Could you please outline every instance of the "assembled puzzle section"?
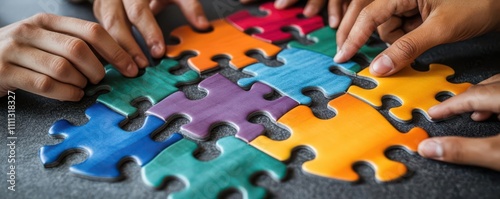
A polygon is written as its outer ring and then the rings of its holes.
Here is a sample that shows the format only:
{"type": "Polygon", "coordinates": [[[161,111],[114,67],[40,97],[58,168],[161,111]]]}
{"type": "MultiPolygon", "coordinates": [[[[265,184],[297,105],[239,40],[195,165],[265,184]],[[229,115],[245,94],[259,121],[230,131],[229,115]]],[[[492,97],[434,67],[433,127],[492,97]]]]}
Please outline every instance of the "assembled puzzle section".
{"type": "Polygon", "coordinates": [[[332,58],[321,54],[310,51],[298,49],[285,49],[278,54],[278,60],[284,63],[282,66],[272,67],[259,63],[251,65],[246,68],[242,71],[255,77],[239,79],[238,83],[240,86],[247,87],[257,81],[262,82],[274,88],[284,95],[288,96],[301,104],[311,104],[311,98],[302,93],[306,90],[317,89],[323,92],[325,96],[330,98],[344,92],[348,89],[352,82],[349,77],[335,74],[330,70],[335,68],[349,74],[354,74],[360,70],[360,66],[354,62],[350,61],[343,64],[335,63],[332,58]]]}
{"type": "Polygon", "coordinates": [[[256,186],[249,180],[252,176],[260,172],[265,172],[277,181],[284,178],[287,170],[284,164],[265,154],[244,142],[231,136],[222,138],[217,141],[217,147],[221,152],[220,156],[212,160],[206,161],[197,160],[193,155],[197,147],[196,143],[185,139],[178,142],[162,152],[148,164],[143,167],[141,171],[143,180],[150,186],[159,188],[166,177],[175,177],[181,180],[185,185],[185,189],[171,194],[168,198],[217,198],[221,192],[231,189],[235,189],[239,191],[245,199],[263,198],[267,195],[265,189],[256,186]]]}
{"type": "Polygon", "coordinates": [[[301,105],[292,110],[279,119],[278,123],[290,130],[291,134],[288,139],[281,141],[272,140],[264,136],[259,136],[250,144],[279,160],[283,161],[289,159],[294,148],[301,146],[309,147],[316,155],[314,159],[303,164],[303,171],[325,177],[348,181],[356,181],[360,178],[353,168],[354,164],[360,162],[368,163],[374,170],[377,181],[391,181],[403,176],[407,170],[404,164],[388,159],[384,154],[389,148],[399,146],[415,152],[419,143],[429,136],[423,129],[416,127],[412,129],[407,133],[401,133],[396,129],[376,110],[369,105],[348,94],[346,94],[330,101],[329,106],[337,112],[334,118],[324,120],[316,118],[309,107],[301,105]]]}
{"type": "Polygon", "coordinates": [[[170,59],[163,59],[158,66],[151,67],[147,67],[144,74],[142,76],[134,78],[123,77],[115,68],[110,65],[106,65],[106,76],[98,85],[88,90],[88,94],[92,95],[101,90],[107,90],[110,92],[100,95],[97,99],[97,101],[102,103],[114,110],[126,116],[130,117],[137,114],[137,109],[132,104],[135,100],[148,99],[153,105],[179,89],[175,86],[182,84],[190,83],[198,80],[198,74],[194,71],[190,70],[181,75],[174,75],[169,72],[178,66],[178,62],[170,59]]]}
{"type": "MultiPolygon", "coordinates": [[[[336,30],[329,27],[325,27],[308,34],[307,37],[308,39],[313,41],[315,43],[306,45],[301,43],[297,41],[291,41],[288,45],[289,47],[294,48],[304,49],[320,53],[333,58],[337,52],[336,30]]],[[[360,48],[359,53],[365,57],[366,61],[370,62],[379,54],[384,50],[384,48],[374,47],[369,46],[365,45],[360,48]]]]}
{"type": "Polygon", "coordinates": [[[412,111],[416,110],[424,114],[430,120],[427,111],[431,107],[440,103],[436,98],[436,96],[443,93],[456,95],[463,92],[472,85],[469,83],[454,84],[447,81],[447,78],[452,76],[454,72],[452,68],[441,64],[431,64],[428,71],[423,72],[415,70],[410,66],[405,67],[397,73],[388,77],[376,77],[370,74],[368,67],[359,73],[358,76],[374,82],[377,86],[373,89],[365,89],[355,86],[350,87],[347,92],[363,100],[376,107],[382,107],[382,98],[387,97],[396,98],[402,105],[398,107],[391,108],[389,112],[392,117],[404,122],[408,122],[412,120],[412,111]]]}
{"type": "Polygon", "coordinates": [[[293,7],[285,9],[276,9],[273,2],[269,2],[263,4],[259,7],[261,11],[266,12],[267,16],[254,16],[247,10],[240,11],[227,17],[226,20],[240,30],[245,31],[251,28],[257,29],[260,33],[253,34],[252,36],[270,43],[285,41],[293,38],[291,33],[283,31],[284,28],[295,28],[301,35],[305,35],[324,26],[321,16],[313,16],[308,18],[304,17],[301,17],[304,9],[301,7],[293,7]]]}
{"type": "Polygon", "coordinates": [[[119,169],[120,164],[127,159],[132,159],[141,166],[146,164],[164,149],[182,138],[181,134],[173,134],[166,140],[162,142],[156,142],[152,140],[151,134],[165,124],[162,120],[152,116],[147,117],[142,128],[134,132],[128,132],[121,129],[119,125],[126,119],[125,116],[119,114],[111,110],[104,105],[99,103],[95,103],[86,110],[86,114],[89,118],[89,122],[82,126],[74,126],[66,120],[60,120],[54,123],[49,131],[49,135],[59,138],[64,138],[64,141],[58,144],[45,146],[40,149],[40,157],[43,164],[47,167],[57,166],[65,156],[76,151],[84,151],[88,156],[87,160],[79,164],[70,167],[70,171],[80,176],[85,177],[106,180],[118,180],[122,178],[119,169]]]}
{"type": "Polygon", "coordinates": [[[221,19],[210,22],[213,28],[212,32],[204,33],[196,32],[188,25],[179,27],[172,32],[171,36],[177,37],[181,42],[177,45],[168,45],[166,55],[169,57],[179,57],[185,52],[194,52],[195,56],[188,59],[189,66],[201,73],[202,72],[214,69],[218,66],[218,63],[212,59],[218,56],[227,56],[230,60],[230,65],[237,69],[244,67],[257,61],[256,59],[247,56],[246,53],[250,51],[260,51],[264,56],[268,57],[276,55],[281,49],[280,47],[267,43],[251,37],[240,31],[221,19]]]}
{"type": "Polygon", "coordinates": [[[264,128],[261,124],[249,123],[248,118],[255,114],[263,113],[275,120],[279,118],[289,110],[298,105],[295,101],[290,98],[285,96],[271,101],[263,98],[274,91],[266,85],[257,83],[247,92],[220,74],[216,74],[200,82],[199,87],[207,92],[207,96],[199,100],[191,100],[186,97],[183,92],[176,92],[148,110],[148,114],[154,115],[167,121],[179,116],[183,116],[189,119],[190,123],[182,126],[181,131],[191,137],[198,139],[207,139],[212,128],[219,124],[225,123],[230,125],[237,130],[236,137],[240,138],[248,142],[264,132],[264,128]]]}

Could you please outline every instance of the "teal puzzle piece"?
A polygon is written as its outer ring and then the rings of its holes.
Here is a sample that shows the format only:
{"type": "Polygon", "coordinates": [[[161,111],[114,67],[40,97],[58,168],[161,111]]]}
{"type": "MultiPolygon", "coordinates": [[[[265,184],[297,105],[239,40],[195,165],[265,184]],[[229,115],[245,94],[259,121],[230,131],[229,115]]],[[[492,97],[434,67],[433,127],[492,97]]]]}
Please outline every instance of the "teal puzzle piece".
{"type": "Polygon", "coordinates": [[[217,147],[221,151],[221,155],[213,160],[205,161],[199,161],[193,155],[197,147],[197,144],[184,138],[163,151],[149,163],[141,169],[142,177],[146,184],[159,188],[166,177],[176,177],[185,183],[186,188],[180,192],[172,193],[168,198],[216,198],[220,192],[232,188],[238,190],[242,194],[243,198],[265,198],[266,192],[264,188],[254,186],[250,181],[250,177],[256,173],[264,171],[276,180],[285,178],[287,167],[281,162],[262,152],[241,140],[231,136],[222,138],[217,141],[217,147]]]}
{"type": "MultiPolygon", "coordinates": [[[[328,56],[333,58],[335,56],[337,49],[336,35],[337,31],[329,27],[325,27],[311,33],[307,35],[307,38],[313,41],[315,44],[305,45],[300,43],[296,41],[293,41],[288,44],[288,47],[293,48],[297,48],[304,49],[320,53],[328,56]]],[[[383,48],[373,47],[365,45],[359,50],[360,54],[364,56],[367,61],[370,62],[380,53],[384,50],[383,48]]]]}
{"type": "Polygon", "coordinates": [[[343,93],[351,84],[351,79],[346,76],[336,75],[329,70],[335,68],[349,74],[354,74],[360,70],[360,66],[356,63],[351,61],[344,63],[335,63],[332,58],[322,54],[306,50],[292,48],[284,50],[278,54],[278,60],[285,64],[277,67],[270,67],[260,63],[254,64],[244,68],[243,72],[255,76],[253,77],[240,79],[238,82],[239,86],[248,87],[256,81],[264,83],[272,87],[282,94],[287,96],[302,104],[311,104],[311,98],[301,93],[305,90],[312,89],[317,89],[323,92],[326,97],[332,97],[337,94],[343,93]]]}
{"type": "Polygon", "coordinates": [[[174,75],[169,72],[178,66],[178,61],[167,59],[163,59],[158,66],[148,67],[145,69],[145,73],[141,76],[136,78],[128,78],[121,75],[113,66],[109,65],[106,66],[106,76],[98,85],[89,89],[87,93],[92,95],[99,91],[104,90],[111,91],[100,95],[97,99],[97,101],[102,103],[121,114],[129,117],[137,114],[137,110],[131,103],[137,100],[141,100],[145,98],[150,101],[153,105],[157,103],[169,95],[178,90],[176,86],[193,82],[197,80],[199,76],[195,71],[190,70],[181,75],[174,75]]]}

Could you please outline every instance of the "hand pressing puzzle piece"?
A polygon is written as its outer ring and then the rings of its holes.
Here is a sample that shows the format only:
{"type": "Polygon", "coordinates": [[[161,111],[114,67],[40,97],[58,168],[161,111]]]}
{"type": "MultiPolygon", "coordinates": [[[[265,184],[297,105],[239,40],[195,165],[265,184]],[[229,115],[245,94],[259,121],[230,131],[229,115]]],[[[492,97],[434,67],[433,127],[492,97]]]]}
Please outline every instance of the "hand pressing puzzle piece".
{"type": "Polygon", "coordinates": [[[439,93],[447,93],[456,95],[464,91],[472,85],[468,83],[454,84],[447,81],[446,78],[451,76],[455,73],[450,67],[439,64],[431,64],[429,71],[425,72],[415,71],[412,67],[408,66],[397,73],[389,77],[376,77],[371,75],[367,67],[357,75],[368,79],[376,84],[376,88],[366,90],[356,86],[349,87],[348,93],[360,98],[374,106],[378,107],[382,106],[382,98],[388,96],[396,98],[403,105],[389,110],[390,115],[401,121],[406,122],[411,121],[412,117],[412,111],[417,110],[421,112],[430,120],[430,118],[427,114],[427,110],[433,106],[441,103],[435,98],[439,93]]]}
{"type": "Polygon", "coordinates": [[[245,199],[252,198],[264,198],[266,191],[262,188],[254,186],[250,181],[250,177],[256,173],[264,171],[273,178],[277,180],[283,179],[286,174],[286,166],[280,162],[240,140],[232,136],[222,138],[217,141],[217,146],[221,152],[220,156],[212,160],[206,161],[200,161],[192,156],[198,146],[194,142],[184,139],[174,144],[162,152],[141,170],[143,180],[150,186],[160,187],[166,177],[176,177],[185,183],[186,189],[179,192],[174,193],[168,198],[217,198],[220,192],[231,188],[236,189],[240,192],[245,199]]]}
{"type": "Polygon", "coordinates": [[[251,35],[255,37],[270,43],[288,40],[292,38],[292,34],[284,31],[281,29],[288,27],[292,27],[299,31],[300,34],[304,35],[322,27],[324,22],[320,16],[315,16],[307,18],[303,17],[304,18],[299,17],[303,12],[303,8],[295,7],[279,10],[274,7],[274,2],[269,2],[261,5],[260,10],[265,12],[268,14],[262,17],[254,16],[246,10],[235,13],[226,18],[229,22],[242,31],[244,31],[253,28],[259,29],[260,33],[251,35]]]}
{"type": "Polygon", "coordinates": [[[211,128],[220,123],[227,123],[234,127],[237,131],[236,136],[248,142],[264,132],[264,127],[259,124],[252,123],[247,120],[251,115],[258,113],[264,113],[273,119],[276,120],[289,110],[298,105],[295,101],[287,97],[281,97],[278,99],[271,101],[265,99],[264,95],[272,93],[273,89],[263,84],[256,84],[247,92],[220,74],[216,74],[199,83],[199,88],[206,90],[208,94],[205,98],[198,100],[190,100],[181,92],[176,92],[148,110],[147,113],[161,118],[167,121],[178,115],[184,116],[191,120],[190,123],[181,127],[181,131],[185,132],[191,137],[198,139],[204,139],[208,138],[211,128]]]}
{"type": "Polygon", "coordinates": [[[316,155],[315,159],[303,164],[303,170],[316,175],[348,181],[356,181],[360,178],[353,169],[353,163],[364,162],[370,164],[375,171],[375,176],[378,181],[388,181],[396,179],[405,174],[407,170],[404,164],[387,159],[384,154],[387,149],[396,146],[400,146],[412,151],[416,151],[418,144],[429,136],[422,128],[413,128],[407,133],[401,133],[397,130],[377,111],[367,104],[347,94],[345,94],[329,102],[329,107],[336,110],[336,115],[333,119],[324,120],[316,118],[309,107],[301,105],[293,109],[277,121],[291,131],[291,135],[287,140],[279,141],[272,140],[264,136],[258,137],[250,144],[281,161],[289,159],[293,149],[300,146],[309,147],[316,155]]]}
{"type": "MultiPolygon", "coordinates": [[[[307,35],[307,38],[315,42],[313,44],[305,45],[300,43],[297,41],[292,41],[287,45],[292,48],[297,48],[304,49],[320,53],[333,58],[336,55],[337,51],[336,33],[337,31],[329,27],[325,27],[307,35]]],[[[364,44],[358,52],[363,55],[368,62],[370,62],[380,53],[384,50],[383,48],[373,47],[368,46],[364,44]]]]}
{"type": "Polygon", "coordinates": [[[109,109],[102,104],[96,103],[86,110],[87,117],[90,119],[88,123],[82,126],[73,126],[66,120],[59,120],[50,128],[49,135],[59,138],[65,138],[64,142],[54,145],[45,146],[40,149],[40,157],[43,164],[47,167],[57,166],[65,156],[77,150],[84,151],[88,156],[87,160],[79,164],[70,167],[70,171],[80,176],[95,178],[106,180],[118,180],[122,177],[118,169],[121,163],[128,158],[135,160],[138,164],[142,166],[146,164],[164,149],[182,138],[181,134],[173,134],[166,140],[162,142],[156,142],[151,139],[151,134],[164,124],[164,121],[152,116],[147,117],[142,128],[134,132],[129,132],[122,130],[118,125],[127,118],[109,109]]]}
{"type": "Polygon", "coordinates": [[[184,52],[193,50],[196,56],[188,59],[189,65],[200,73],[209,70],[214,69],[219,64],[211,59],[213,58],[222,55],[229,57],[231,66],[238,69],[256,62],[254,58],[249,57],[245,54],[252,50],[257,50],[264,54],[266,57],[273,56],[281,50],[279,47],[250,37],[244,33],[239,31],[223,20],[217,20],[211,22],[214,31],[207,33],[200,33],[196,32],[188,25],[177,28],[170,34],[173,36],[179,38],[180,42],[178,45],[171,45],[167,46],[167,57],[178,57],[184,52]]]}
{"type": "Polygon", "coordinates": [[[345,92],[351,84],[351,80],[349,77],[337,75],[329,70],[334,67],[347,73],[354,74],[360,70],[360,66],[353,62],[348,62],[340,64],[334,62],[332,58],[326,56],[321,54],[305,50],[297,49],[286,49],[278,54],[278,60],[285,64],[277,67],[270,67],[260,63],[254,64],[245,68],[243,72],[253,75],[254,77],[240,79],[237,83],[241,86],[246,87],[257,81],[262,82],[276,89],[282,94],[290,97],[301,104],[311,104],[311,98],[301,93],[305,90],[310,89],[319,89],[324,93],[327,98],[345,92]]]}
{"type": "Polygon", "coordinates": [[[178,90],[177,85],[184,83],[193,82],[198,79],[198,74],[194,71],[191,70],[179,76],[171,74],[169,71],[178,66],[178,62],[167,59],[163,59],[158,66],[151,67],[147,67],[144,74],[142,76],[134,78],[128,78],[123,76],[114,68],[110,65],[106,66],[106,76],[99,84],[88,91],[88,94],[92,95],[101,90],[108,90],[111,92],[100,95],[97,99],[97,101],[102,103],[114,110],[126,116],[132,116],[137,114],[137,109],[131,105],[135,100],[139,100],[145,98],[149,100],[154,105],[172,93],[178,90]]]}

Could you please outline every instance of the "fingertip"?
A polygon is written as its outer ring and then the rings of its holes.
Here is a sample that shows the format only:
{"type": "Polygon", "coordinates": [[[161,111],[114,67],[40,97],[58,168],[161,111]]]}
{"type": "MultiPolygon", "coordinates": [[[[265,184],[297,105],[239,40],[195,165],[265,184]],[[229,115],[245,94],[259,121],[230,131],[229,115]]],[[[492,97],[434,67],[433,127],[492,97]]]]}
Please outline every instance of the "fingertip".
{"type": "Polygon", "coordinates": [[[165,45],[159,42],[155,42],[152,46],[150,51],[153,57],[156,58],[160,58],[164,56],[165,52],[165,45]]]}
{"type": "Polygon", "coordinates": [[[274,5],[276,9],[284,9],[286,6],[286,0],[276,0],[275,4],[274,5]]]}
{"type": "Polygon", "coordinates": [[[345,54],[344,56],[344,52],[341,48],[340,51],[338,47],[337,52],[333,59],[334,59],[335,62],[339,63],[343,63],[345,60],[344,61],[345,57],[344,59],[345,54]]]}
{"type": "Polygon", "coordinates": [[[339,24],[339,17],[333,15],[329,17],[329,26],[332,28],[338,28],[339,24]]]}
{"type": "Polygon", "coordinates": [[[203,15],[199,16],[198,16],[196,20],[198,30],[199,29],[204,30],[209,28],[210,26],[210,24],[206,17],[203,15]]]}
{"type": "Polygon", "coordinates": [[[374,60],[370,66],[370,73],[373,75],[378,76],[382,76],[389,75],[389,73],[395,70],[395,66],[394,63],[390,57],[384,54],[381,55],[374,60]]]}
{"type": "Polygon", "coordinates": [[[148,61],[142,56],[138,55],[139,56],[135,56],[134,59],[135,62],[139,68],[144,68],[148,65],[149,65],[148,61]]]}
{"type": "Polygon", "coordinates": [[[128,65],[126,69],[126,76],[131,77],[135,77],[138,73],[138,66],[134,63],[132,63],[128,65]]]}
{"type": "Polygon", "coordinates": [[[444,152],[443,147],[440,141],[436,139],[432,138],[428,139],[427,139],[421,142],[418,147],[418,152],[422,157],[440,160],[442,159],[444,152]]]}

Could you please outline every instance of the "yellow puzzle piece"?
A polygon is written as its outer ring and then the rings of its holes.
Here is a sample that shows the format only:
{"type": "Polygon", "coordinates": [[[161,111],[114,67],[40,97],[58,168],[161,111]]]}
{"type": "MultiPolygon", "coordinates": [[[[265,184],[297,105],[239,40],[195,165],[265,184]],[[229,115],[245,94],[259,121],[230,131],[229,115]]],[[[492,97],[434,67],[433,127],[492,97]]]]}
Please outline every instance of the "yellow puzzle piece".
{"type": "Polygon", "coordinates": [[[408,169],[401,163],[393,161],[385,157],[384,153],[389,147],[401,146],[410,151],[416,151],[418,144],[428,136],[424,129],[415,127],[407,133],[401,133],[396,129],[374,108],[349,94],[345,94],[329,102],[329,106],[336,111],[336,115],[333,119],[324,120],[316,118],[309,107],[302,105],[293,109],[278,120],[279,124],[285,126],[291,131],[291,135],[287,140],[277,141],[261,135],[251,142],[252,145],[279,160],[283,161],[289,159],[292,151],[295,147],[304,146],[308,147],[317,155],[314,159],[303,164],[303,170],[316,175],[348,181],[357,181],[359,177],[352,167],[355,162],[365,162],[370,164],[375,171],[375,176],[378,181],[391,181],[404,175],[408,169]]]}
{"type": "Polygon", "coordinates": [[[207,71],[215,68],[219,64],[211,59],[215,57],[223,55],[229,57],[231,66],[237,69],[241,68],[253,63],[257,62],[257,60],[246,55],[247,51],[255,50],[259,51],[268,57],[276,55],[282,48],[259,40],[247,35],[243,32],[240,31],[222,19],[210,22],[213,28],[213,31],[206,33],[195,32],[189,25],[179,27],[170,34],[173,36],[179,38],[180,42],[178,45],[168,45],[166,56],[171,57],[178,57],[184,52],[189,51],[193,52],[197,55],[188,59],[188,62],[191,67],[199,72],[207,71]]]}
{"type": "Polygon", "coordinates": [[[447,77],[454,75],[454,70],[446,65],[438,64],[431,64],[429,71],[425,72],[415,71],[411,66],[406,67],[394,75],[387,77],[378,77],[372,76],[367,68],[358,73],[358,76],[364,77],[377,84],[376,88],[367,90],[356,86],[351,86],[347,92],[367,102],[376,107],[382,106],[382,98],[385,96],[395,97],[403,106],[393,108],[389,110],[390,115],[399,120],[406,122],[411,121],[412,117],[412,111],[417,110],[421,112],[430,120],[430,118],[427,114],[427,110],[433,106],[441,103],[435,98],[439,93],[446,93],[456,95],[464,91],[472,85],[468,83],[454,84],[447,81],[447,77]]]}

